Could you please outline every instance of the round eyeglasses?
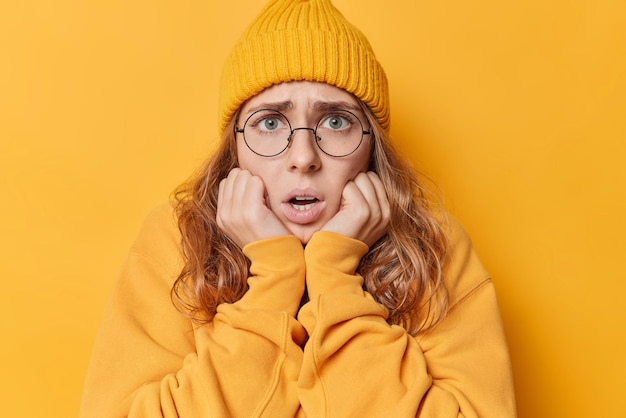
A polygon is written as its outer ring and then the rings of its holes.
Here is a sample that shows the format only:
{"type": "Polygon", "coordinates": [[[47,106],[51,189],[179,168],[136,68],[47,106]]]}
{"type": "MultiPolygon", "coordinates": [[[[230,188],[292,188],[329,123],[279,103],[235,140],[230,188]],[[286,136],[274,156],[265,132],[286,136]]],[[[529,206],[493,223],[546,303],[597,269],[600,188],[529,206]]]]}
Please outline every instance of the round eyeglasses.
{"type": "Polygon", "coordinates": [[[324,114],[313,128],[304,127],[292,128],[288,118],[282,113],[276,110],[268,109],[263,109],[253,112],[246,120],[242,129],[235,127],[235,133],[242,133],[244,141],[250,150],[256,154],[265,157],[273,157],[280,154],[289,147],[295,131],[300,130],[307,130],[313,133],[316,144],[321,151],[330,156],[337,157],[344,157],[356,152],[363,140],[363,136],[372,134],[370,130],[364,130],[361,120],[352,112],[345,110],[335,110],[324,114]]]}

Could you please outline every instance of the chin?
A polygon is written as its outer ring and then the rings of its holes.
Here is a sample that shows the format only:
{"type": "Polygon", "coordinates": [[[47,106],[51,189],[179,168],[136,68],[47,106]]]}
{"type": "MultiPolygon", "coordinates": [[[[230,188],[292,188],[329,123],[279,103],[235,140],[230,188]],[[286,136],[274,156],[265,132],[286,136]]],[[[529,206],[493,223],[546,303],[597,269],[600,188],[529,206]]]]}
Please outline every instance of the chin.
{"type": "Polygon", "coordinates": [[[319,230],[319,228],[291,228],[290,230],[292,234],[299,238],[302,244],[306,245],[311,238],[313,234],[319,230]]]}
{"type": "Polygon", "coordinates": [[[305,235],[301,234],[296,235],[300,240],[303,245],[306,245],[311,238],[313,234],[313,232],[306,234],[305,235]]]}

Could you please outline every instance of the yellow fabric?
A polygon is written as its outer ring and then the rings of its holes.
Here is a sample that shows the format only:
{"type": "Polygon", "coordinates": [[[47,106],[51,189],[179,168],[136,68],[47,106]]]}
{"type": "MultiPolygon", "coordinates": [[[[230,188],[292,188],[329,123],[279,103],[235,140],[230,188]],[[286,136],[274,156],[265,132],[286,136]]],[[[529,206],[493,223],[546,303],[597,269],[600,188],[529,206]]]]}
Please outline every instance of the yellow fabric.
{"type": "Polygon", "coordinates": [[[301,80],[324,82],[341,88],[353,94],[367,104],[385,129],[389,128],[389,96],[386,76],[368,41],[362,33],[345,19],[329,0],[271,0],[248,28],[233,49],[224,66],[220,86],[218,109],[218,121],[221,134],[243,102],[270,86],[281,82],[301,80]]]}
{"type": "Polygon", "coordinates": [[[304,249],[293,235],[254,242],[243,249],[252,264],[248,292],[239,302],[221,305],[210,325],[196,327],[172,307],[169,292],[182,263],[172,210],[164,206],[149,216],[129,256],[106,310],[87,376],[80,417],[284,417],[492,417],[503,418],[516,416],[512,380],[506,345],[493,286],[462,229],[455,224],[451,232],[450,264],[445,273],[453,307],[448,317],[430,332],[413,339],[400,327],[386,324],[387,311],[361,288],[362,279],[353,273],[367,248],[363,243],[331,233],[317,232],[304,249]],[[297,311],[305,279],[311,300],[297,311]]]}

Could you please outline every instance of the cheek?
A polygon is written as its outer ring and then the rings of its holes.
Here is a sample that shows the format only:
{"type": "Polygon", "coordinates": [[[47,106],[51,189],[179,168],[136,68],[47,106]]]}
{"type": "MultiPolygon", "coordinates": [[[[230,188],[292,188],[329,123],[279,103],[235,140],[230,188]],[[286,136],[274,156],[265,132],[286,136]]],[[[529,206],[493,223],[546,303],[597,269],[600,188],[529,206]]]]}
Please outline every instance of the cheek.
{"type": "Polygon", "coordinates": [[[278,175],[274,166],[267,158],[258,156],[250,151],[245,144],[242,145],[238,143],[237,149],[238,153],[238,166],[240,169],[249,171],[253,175],[259,177],[262,181],[264,185],[266,194],[269,197],[274,195],[274,190],[276,186],[278,175]]]}
{"type": "Polygon", "coordinates": [[[354,179],[359,173],[368,171],[370,167],[370,158],[371,152],[368,148],[364,148],[360,153],[353,155],[354,158],[349,165],[350,167],[349,169],[348,180],[354,179]]]}
{"type": "Polygon", "coordinates": [[[251,152],[247,147],[243,141],[237,141],[237,153],[238,167],[244,170],[248,171],[254,175],[263,178],[263,173],[267,171],[267,160],[263,157],[261,157],[251,152]]]}
{"type": "Polygon", "coordinates": [[[249,170],[248,167],[249,166],[248,161],[249,158],[247,154],[247,148],[243,141],[237,140],[236,143],[236,151],[238,167],[242,169],[249,170]]]}

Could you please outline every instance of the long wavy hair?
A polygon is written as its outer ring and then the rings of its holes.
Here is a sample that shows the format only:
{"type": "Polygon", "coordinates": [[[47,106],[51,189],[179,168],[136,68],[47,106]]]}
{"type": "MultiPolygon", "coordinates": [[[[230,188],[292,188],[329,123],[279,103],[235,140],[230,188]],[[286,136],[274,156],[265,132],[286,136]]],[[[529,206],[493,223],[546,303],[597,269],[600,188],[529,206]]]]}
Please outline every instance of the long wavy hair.
{"type": "MultiPolygon", "coordinates": [[[[412,336],[430,329],[446,316],[448,305],[448,298],[442,275],[442,267],[447,245],[444,229],[445,217],[430,181],[415,171],[409,163],[400,156],[368,107],[360,102],[363,111],[372,129],[373,147],[369,169],[377,173],[385,187],[390,205],[391,219],[387,234],[374,244],[360,262],[357,271],[364,279],[364,288],[380,303],[389,311],[388,323],[403,326],[412,336]]],[[[172,289],[172,298],[177,308],[198,323],[210,322],[219,304],[238,301],[247,290],[247,280],[249,273],[249,262],[239,247],[221,231],[216,222],[216,215],[219,183],[237,164],[234,128],[237,115],[225,130],[219,147],[197,174],[175,191],[175,209],[182,238],[182,248],[185,264],[172,289]]]]}

